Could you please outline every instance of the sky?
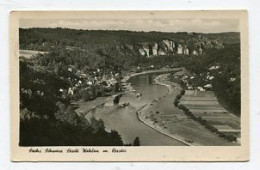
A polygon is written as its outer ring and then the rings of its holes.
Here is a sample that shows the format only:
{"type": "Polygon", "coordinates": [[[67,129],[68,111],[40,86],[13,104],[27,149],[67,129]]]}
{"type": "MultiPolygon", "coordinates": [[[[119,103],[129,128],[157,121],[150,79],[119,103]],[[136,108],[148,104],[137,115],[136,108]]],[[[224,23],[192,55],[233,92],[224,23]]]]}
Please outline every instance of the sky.
{"type": "Polygon", "coordinates": [[[30,28],[34,27],[49,28],[54,28],[58,27],[75,29],[98,30],[120,30],[139,31],[143,31],[147,32],[151,31],[170,32],[195,32],[208,33],[231,32],[239,32],[239,21],[234,19],[20,19],[20,28],[30,28]]]}

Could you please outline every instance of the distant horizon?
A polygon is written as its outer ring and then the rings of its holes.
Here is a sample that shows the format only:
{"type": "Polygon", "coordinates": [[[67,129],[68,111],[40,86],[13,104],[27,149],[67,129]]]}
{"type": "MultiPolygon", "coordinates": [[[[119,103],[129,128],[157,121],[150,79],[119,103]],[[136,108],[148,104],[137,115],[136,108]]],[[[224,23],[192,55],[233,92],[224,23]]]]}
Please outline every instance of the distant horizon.
{"type": "Polygon", "coordinates": [[[154,32],[175,33],[179,32],[200,33],[217,33],[240,32],[239,21],[235,19],[21,19],[19,28],[59,28],[81,30],[93,30],[116,31],[121,31],[144,32],[154,32]]]}
{"type": "Polygon", "coordinates": [[[66,29],[75,30],[92,31],[124,31],[131,32],[142,33],[142,32],[146,33],[150,33],[154,32],[159,33],[188,33],[205,34],[213,34],[230,33],[240,33],[239,31],[235,31],[219,32],[190,32],[186,31],[170,32],[154,31],[141,31],[125,30],[112,30],[106,29],[108,30],[103,29],[97,30],[98,29],[93,30],[87,29],[79,29],[64,27],[31,27],[25,28],[19,27],[19,29],[66,29]]]}

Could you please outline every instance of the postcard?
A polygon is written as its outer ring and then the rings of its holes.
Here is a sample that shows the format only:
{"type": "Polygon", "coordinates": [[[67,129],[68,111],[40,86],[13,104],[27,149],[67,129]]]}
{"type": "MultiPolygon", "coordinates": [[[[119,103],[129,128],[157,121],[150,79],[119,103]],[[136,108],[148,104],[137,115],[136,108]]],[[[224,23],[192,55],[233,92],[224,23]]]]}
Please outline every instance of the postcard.
{"type": "Polygon", "coordinates": [[[174,161],[249,161],[249,93],[248,38],[248,18],[246,10],[208,10],[194,11],[185,11],[14,11],[10,13],[11,121],[11,161],[174,161]]]}

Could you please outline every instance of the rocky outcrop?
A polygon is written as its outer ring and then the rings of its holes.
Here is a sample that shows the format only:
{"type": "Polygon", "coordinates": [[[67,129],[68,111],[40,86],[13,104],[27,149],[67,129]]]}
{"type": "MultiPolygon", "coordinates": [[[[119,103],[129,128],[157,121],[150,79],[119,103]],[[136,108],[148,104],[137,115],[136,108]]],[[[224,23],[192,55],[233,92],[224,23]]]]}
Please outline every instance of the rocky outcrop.
{"type": "Polygon", "coordinates": [[[143,56],[146,56],[146,51],[142,48],[137,49],[139,50],[139,54],[143,56]]]}
{"type": "Polygon", "coordinates": [[[190,48],[185,47],[184,50],[184,52],[182,52],[186,55],[189,55],[190,54],[189,49],[190,48]]]}
{"type": "Polygon", "coordinates": [[[163,40],[162,43],[165,44],[166,47],[168,52],[173,52],[175,47],[175,43],[173,41],[169,40],[163,40]]]}
{"type": "MultiPolygon", "coordinates": [[[[166,39],[156,42],[144,42],[137,45],[139,54],[143,56],[149,57],[161,55],[172,55],[176,54],[183,55],[202,55],[206,54],[204,49],[211,48],[220,48],[224,47],[223,44],[219,43],[217,40],[213,41],[201,38],[201,39],[196,40],[192,40],[196,42],[184,41],[184,40],[176,42],[172,40],[166,39]]],[[[129,46],[128,47],[129,49],[133,49],[133,47],[129,46]]]]}
{"type": "Polygon", "coordinates": [[[143,47],[144,51],[145,51],[145,55],[148,57],[150,57],[150,52],[149,47],[143,47]]]}
{"type": "Polygon", "coordinates": [[[166,55],[167,54],[164,50],[160,49],[158,51],[158,55],[166,55]]]}
{"type": "Polygon", "coordinates": [[[194,55],[198,55],[198,51],[197,50],[193,50],[192,53],[194,55]]]}
{"type": "Polygon", "coordinates": [[[153,56],[157,56],[158,54],[158,49],[159,51],[158,47],[158,43],[155,43],[152,47],[152,54],[153,56]]]}
{"type": "Polygon", "coordinates": [[[177,50],[177,54],[183,54],[183,46],[180,44],[178,44],[177,50]]]}

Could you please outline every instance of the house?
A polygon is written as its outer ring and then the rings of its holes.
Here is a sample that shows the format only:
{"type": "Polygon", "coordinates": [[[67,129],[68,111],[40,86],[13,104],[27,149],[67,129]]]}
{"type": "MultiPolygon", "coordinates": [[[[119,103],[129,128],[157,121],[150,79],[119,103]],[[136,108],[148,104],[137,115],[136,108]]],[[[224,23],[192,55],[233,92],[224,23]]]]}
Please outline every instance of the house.
{"type": "Polygon", "coordinates": [[[74,93],[74,89],[70,87],[69,86],[68,93],[69,95],[73,95],[74,93]]]}
{"type": "Polygon", "coordinates": [[[212,80],[216,77],[212,76],[208,76],[210,77],[207,79],[212,80]]]}
{"type": "Polygon", "coordinates": [[[204,88],[211,89],[213,88],[212,84],[208,84],[204,85],[204,88]]]}
{"type": "Polygon", "coordinates": [[[88,81],[87,84],[88,85],[90,86],[94,84],[93,83],[92,81],[88,81]]]}
{"type": "Polygon", "coordinates": [[[207,70],[216,70],[220,68],[220,66],[215,66],[217,65],[211,67],[207,70]]]}
{"type": "Polygon", "coordinates": [[[200,91],[205,91],[205,89],[204,88],[199,86],[199,87],[196,88],[200,91]]]}
{"type": "Polygon", "coordinates": [[[237,79],[235,78],[229,78],[231,79],[228,81],[233,82],[237,79]]]}
{"type": "Polygon", "coordinates": [[[208,74],[207,75],[206,79],[211,80],[213,80],[215,77],[208,74]]]}

